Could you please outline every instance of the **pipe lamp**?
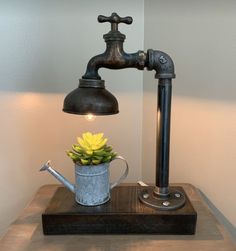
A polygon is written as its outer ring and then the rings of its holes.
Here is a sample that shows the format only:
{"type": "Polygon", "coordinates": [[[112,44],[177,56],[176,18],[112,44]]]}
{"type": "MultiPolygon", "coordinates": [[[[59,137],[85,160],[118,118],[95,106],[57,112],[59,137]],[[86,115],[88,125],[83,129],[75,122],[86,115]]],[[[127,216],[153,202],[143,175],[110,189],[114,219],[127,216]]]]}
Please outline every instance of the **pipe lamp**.
{"type": "Polygon", "coordinates": [[[141,202],[150,207],[162,210],[174,210],[184,206],[186,199],[185,194],[169,186],[169,156],[170,134],[171,101],[172,83],[172,79],[175,78],[174,63],[169,55],[161,51],[150,49],[146,52],[140,51],[133,53],[126,53],[123,48],[123,44],[126,36],[118,30],[118,23],[132,24],[132,17],[121,17],[114,12],[110,17],[99,15],[98,20],[99,23],[108,22],[111,24],[111,30],[103,36],[106,43],[106,49],[104,53],[95,56],[91,58],[87,65],[86,72],[79,81],[79,86],[65,97],[63,111],[72,114],[86,115],[90,114],[97,115],[111,115],[119,112],[117,99],[105,88],[105,82],[98,73],[99,68],[117,69],[134,68],[141,70],[145,68],[149,71],[155,70],[155,78],[158,79],[157,115],[156,150],[156,179],[155,186],[151,186],[143,187],[138,195],[141,202]]]}

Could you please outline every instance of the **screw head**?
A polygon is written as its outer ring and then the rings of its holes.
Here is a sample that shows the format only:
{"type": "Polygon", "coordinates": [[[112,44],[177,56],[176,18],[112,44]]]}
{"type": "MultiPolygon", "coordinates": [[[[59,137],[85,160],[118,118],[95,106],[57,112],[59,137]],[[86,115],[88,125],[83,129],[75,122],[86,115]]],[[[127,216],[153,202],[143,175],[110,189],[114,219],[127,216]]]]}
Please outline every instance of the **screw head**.
{"type": "Polygon", "coordinates": [[[168,201],[164,201],[162,204],[167,207],[168,206],[170,205],[170,202],[168,201]]]}
{"type": "Polygon", "coordinates": [[[182,197],[181,196],[179,193],[175,193],[175,197],[178,198],[182,197]]]}
{"type": "Polygon", "coordinates": [[[145,199],[149,198],[149,194],[145,193],[144,195],[143,193],[143,198],[145,199]]]}

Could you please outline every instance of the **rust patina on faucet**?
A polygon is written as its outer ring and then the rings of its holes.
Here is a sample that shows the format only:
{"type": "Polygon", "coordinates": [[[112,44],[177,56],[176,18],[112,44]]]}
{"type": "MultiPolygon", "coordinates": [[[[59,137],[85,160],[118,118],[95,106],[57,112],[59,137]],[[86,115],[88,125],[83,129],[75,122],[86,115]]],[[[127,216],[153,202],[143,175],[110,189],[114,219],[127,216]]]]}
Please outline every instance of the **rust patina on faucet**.
{"type": "Polygon", "coordinates": [[[105,52],[90,59],[89,63],[88,63],[86,72],[82,79],[101,79],[98,73],[98,69],[102,67],[112,69],[135,68],[143,70],[145,66],[149,70],[157,70],[156,78],[175,78],[174,69],[174,65],[172,60],[167,54],[163,52],[150,49],[146,53],[141,50],[135,53],[126,53],[123,49],[123,43],[125,39],[125,35],[121,33],[118,29],[118,24],[121,23],[132,24],[132,17],[127,17],[123,18],[119,17],[116,13],[112,13],[111,17],[107,17],[100,15],[98,17],[98,22],[111,22],[111,31],[103,36],[105,41],[107,45],[105,52]]]}
{"type": "Polygon", "coordinates": [[[123,44],[126,36],[118,30],[118,23],[132,24],[132,17],[126,17],[123,18],[114,13],[110,17],[98,16],[98,22],[111,22],[111,30],[103,36],[106,43],[106,48],[105,52],[91,58],[87,66],[86,72],[80,80],[79,87],[74,90],[65,97],[63,111],[65,112],[84,115],[90,113],[97,115],[106,115],[115,114],[119,112],[117,99],[112,94],[105,89],[104,80],[99,76],[98,71],[101,67],[112,69],[135,68],[139,70],[144,70],[145,66],[149,71],[156,70],[155,76],[158,80],[157,125],[157,139],[156,162],[156,186],[142,188],[139,197],[142,202],[149,206],[157,208],[161,210],[172,210],[182,207],[185,203],[185,194],[175,188],[169,187],[169,154],[170,132],[171,99],[172,83],[172,79],[175,78],[174,68],[174,64],[169,55],[161,51],[148,49],[146,53],[141,50],[135,53],[126,53],[123,48],[123,44]]]}

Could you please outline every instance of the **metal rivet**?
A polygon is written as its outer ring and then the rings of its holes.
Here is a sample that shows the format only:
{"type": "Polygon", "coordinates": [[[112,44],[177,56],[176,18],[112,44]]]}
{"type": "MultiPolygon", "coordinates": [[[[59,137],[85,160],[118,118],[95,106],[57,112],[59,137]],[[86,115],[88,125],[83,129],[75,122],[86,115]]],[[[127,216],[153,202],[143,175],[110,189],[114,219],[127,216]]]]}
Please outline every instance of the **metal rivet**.
{"type": "Polygon", "coordinates": [[[170,202],[168,201],[164,201],[162,204],[165,206],[169,206],[170,204],[170,202]]]}
{"type": "Polygon", "coordinates": [[[147,194],[143,194],[143,198],[146,199],[149,197],[149,194],[145,193],[147,194]]]}
{"type": "Polygon", "coordinates": [[[175,197],[178,198],[182,197],[181,196],[179,193],[175,193],[175,197]]]}

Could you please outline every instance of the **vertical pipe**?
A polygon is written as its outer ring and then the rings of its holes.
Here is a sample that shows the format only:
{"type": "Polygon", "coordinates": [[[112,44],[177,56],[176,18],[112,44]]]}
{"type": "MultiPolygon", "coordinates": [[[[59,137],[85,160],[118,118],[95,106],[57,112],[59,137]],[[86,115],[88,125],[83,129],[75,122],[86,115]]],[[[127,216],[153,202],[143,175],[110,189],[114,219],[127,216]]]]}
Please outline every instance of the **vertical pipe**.
{"type": "Polygon", "coordinates": [[[168,186],[169,188],[169,157],[170,135],[170,126],[171,104],[171,98],[172,86],[171,79],[159,79],[158,86],[158,91],[157,114],[157,141],[156,148],[157,146],[156,161],[156,188],[155,192],[161,195],[168,195],[169,191],[168,186]]]}

